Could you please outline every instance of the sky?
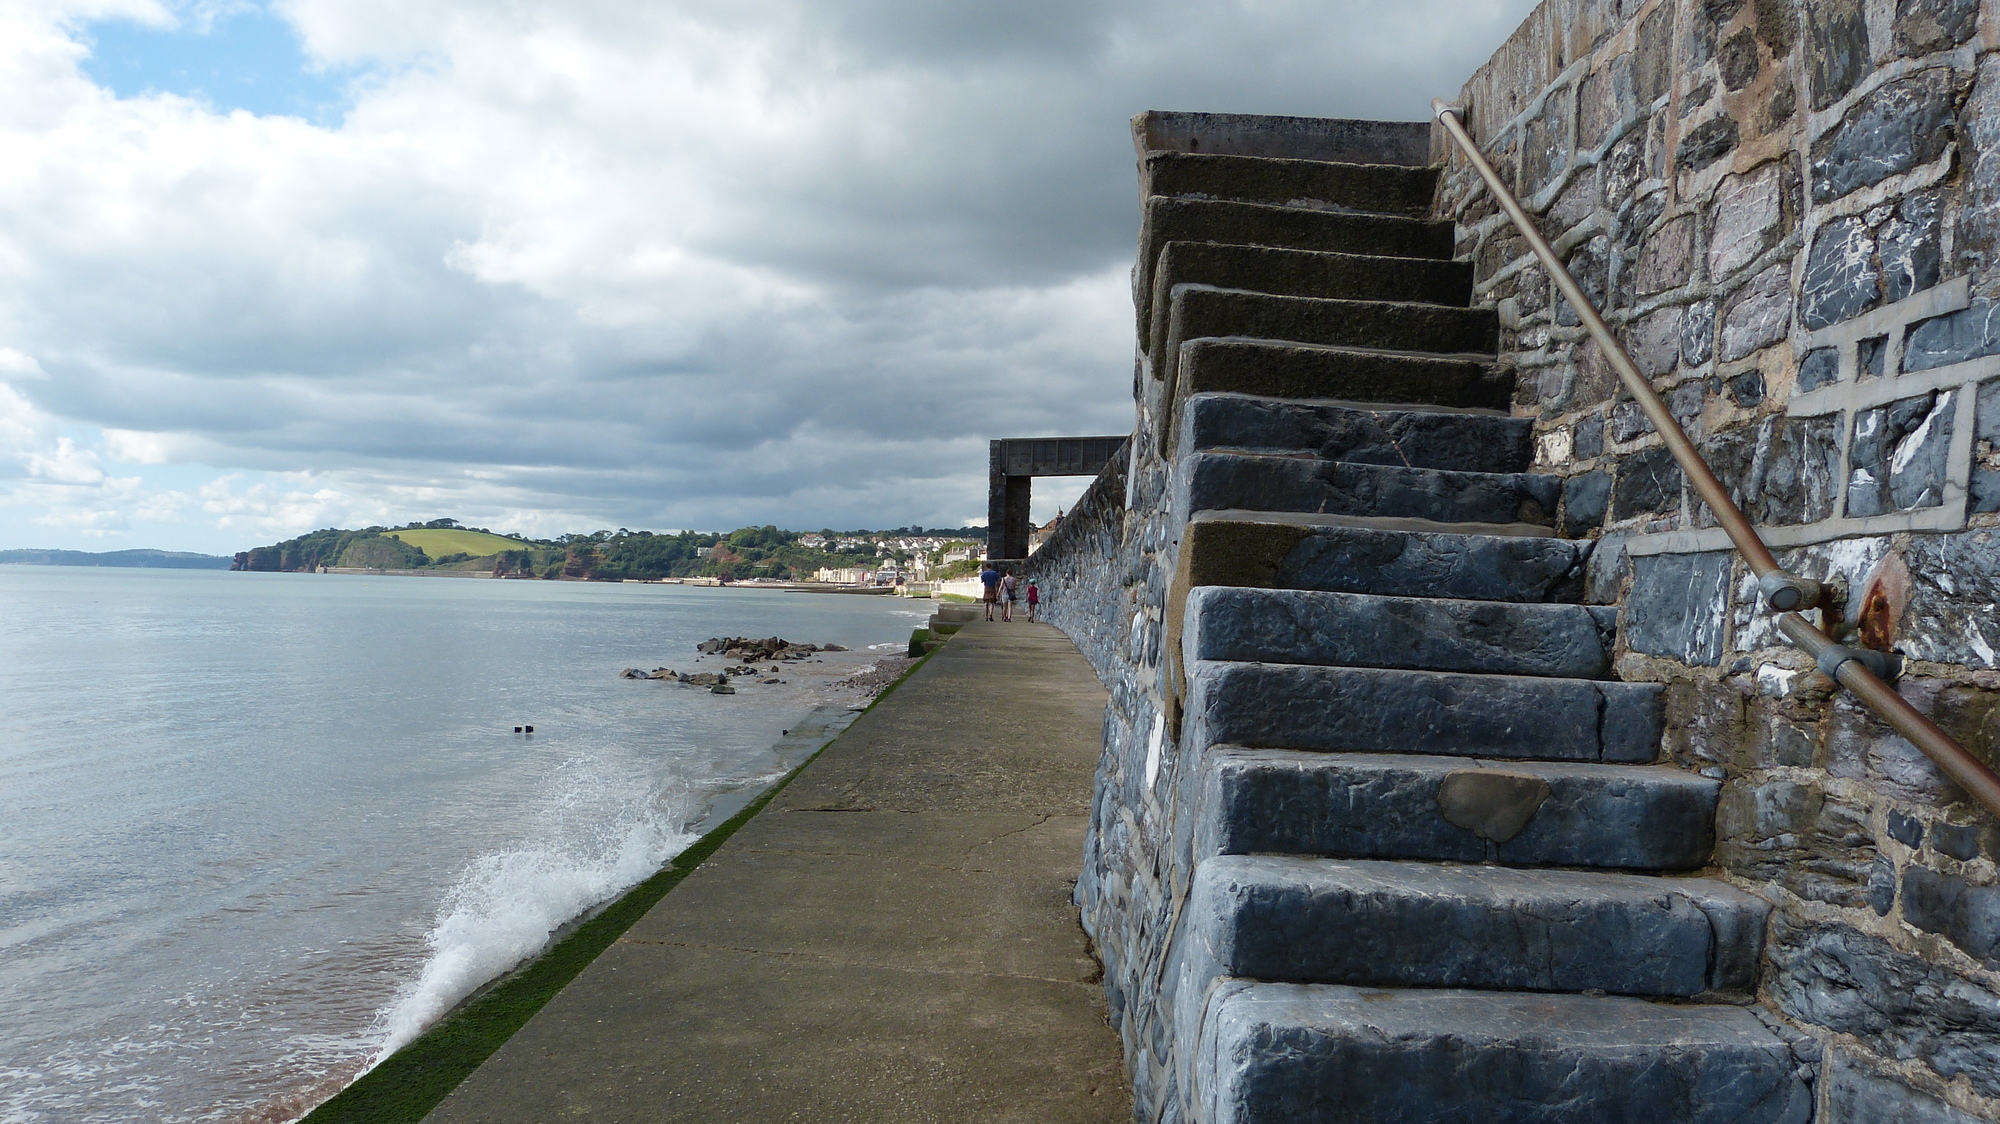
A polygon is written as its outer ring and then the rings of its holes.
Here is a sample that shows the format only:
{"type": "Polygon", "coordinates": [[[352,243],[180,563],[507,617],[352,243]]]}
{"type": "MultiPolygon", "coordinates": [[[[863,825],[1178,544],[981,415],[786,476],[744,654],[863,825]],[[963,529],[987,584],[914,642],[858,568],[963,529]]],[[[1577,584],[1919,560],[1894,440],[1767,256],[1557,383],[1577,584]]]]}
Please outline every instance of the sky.
{"type": "MultiPolygon", "coordinates": [[[[989,438],[1124,433],[1132,427],[1130,273],[1139,213],[1128,118],[1146,108],[1419,120],[1491,54],[1533,5],[1527,0],[1021,0],[1005,5],[896,0],[649,0],[0,0],[0,547],[237,551],[314,529],[440,518],[540,537],[601,528],[882,527],[983,523],[989,438]]],[[[1036,519],[1073,499],[1087,480],[1040,480],[1036,519]]]]}

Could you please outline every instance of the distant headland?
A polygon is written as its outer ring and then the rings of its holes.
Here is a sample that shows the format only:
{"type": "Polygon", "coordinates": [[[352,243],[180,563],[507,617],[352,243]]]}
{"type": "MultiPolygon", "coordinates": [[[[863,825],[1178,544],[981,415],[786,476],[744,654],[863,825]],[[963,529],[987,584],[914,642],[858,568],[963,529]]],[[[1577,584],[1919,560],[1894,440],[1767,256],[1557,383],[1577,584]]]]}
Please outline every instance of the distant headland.
{"type": "Polygon", "coordinates": [[[620,528],[539,541],[465,526],[449,518],[397,527],[322,530],[239,553],[223,563],[231,570],[262,572],[371,572],[607,581],[689,579],[859,582],[863,575],[889,571],[922,580],[942,579],[976,571],[986,534],[985,528],[905,528],[882,531],[790,531],[767,525],[723,533],[688,531],[658,533],[620,528]]]}
{"type": "Polygon", "coordinates": [[[131,549],[108,552],[92,552],[50,549],[0,549],[0,565],[83,566],[104,567],[191,569],[232,569],[232,561],[230,557],[149,549],[131,549]]]}

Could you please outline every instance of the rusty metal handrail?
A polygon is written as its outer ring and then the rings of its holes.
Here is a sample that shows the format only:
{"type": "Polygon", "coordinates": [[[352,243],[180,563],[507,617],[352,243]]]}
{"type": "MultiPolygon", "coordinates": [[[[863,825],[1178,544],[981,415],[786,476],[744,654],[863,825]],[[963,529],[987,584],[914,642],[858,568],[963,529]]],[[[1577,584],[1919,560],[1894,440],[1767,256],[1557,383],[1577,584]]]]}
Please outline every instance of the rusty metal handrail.
{"type": "Polygon", "coordinates": [[[1777,616],[1777,626],[1788,640],[1814,658],[1820,668],[1921,751],[1992,814],[2000,815],[2000,777],[1900,696],[1883,680],[1891,665],[1883,653],[1842,646],[1800,613],[1818,605],[1823,593],[1817,582],[1786,572],[1690,440],[1648,379],[1640,372],[1594,306],[1466,132],[1455,107],[1438,98],[1432,102],[1434,113],[1486,184],[1487,188],[1529,245],[1662,438],[1677,463],[1757,578],[1762,599],[1777,616]]]}

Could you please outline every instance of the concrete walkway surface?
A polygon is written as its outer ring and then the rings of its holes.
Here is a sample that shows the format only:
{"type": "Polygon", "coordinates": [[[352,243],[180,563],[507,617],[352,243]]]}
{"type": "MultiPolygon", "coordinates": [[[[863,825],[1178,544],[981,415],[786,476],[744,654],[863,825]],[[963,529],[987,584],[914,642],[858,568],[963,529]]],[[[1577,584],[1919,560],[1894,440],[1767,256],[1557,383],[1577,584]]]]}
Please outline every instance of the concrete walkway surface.
{"type": "Polygon", "coordinates": [[[1106,695],[1086,663],[1058,630],[1019,622],[968,625],[887,699],[859,719],[777,797],[517,1033],[426,1119],[441,1124],[481,1122],[864,1121],[1124,1122],[1131,1111],[1118,1036],[1107,1026],[1099,974],[1069,898],[1080,863],[1106,695]]]}

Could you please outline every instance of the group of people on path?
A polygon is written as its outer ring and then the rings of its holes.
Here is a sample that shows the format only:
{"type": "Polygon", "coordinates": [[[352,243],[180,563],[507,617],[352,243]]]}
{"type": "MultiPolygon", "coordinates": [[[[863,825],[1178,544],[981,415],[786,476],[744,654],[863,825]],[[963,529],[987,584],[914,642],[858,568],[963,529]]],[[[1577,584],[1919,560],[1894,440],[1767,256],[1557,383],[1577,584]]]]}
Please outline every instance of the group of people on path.
{"type": "Polygon", "coordinates": [[[986,621],[993,621],[996,604],[1000,609],[1002,622],[1011,622],[1014,603],[1018,600],[1025,601],[1028,622],[1034,622],[1039,602],[1039,590],[1035,581],[1031,579],[1023,583],[1009,570],[1003,573],[989,559],[980,575],[982,585],[986,621]]]}

